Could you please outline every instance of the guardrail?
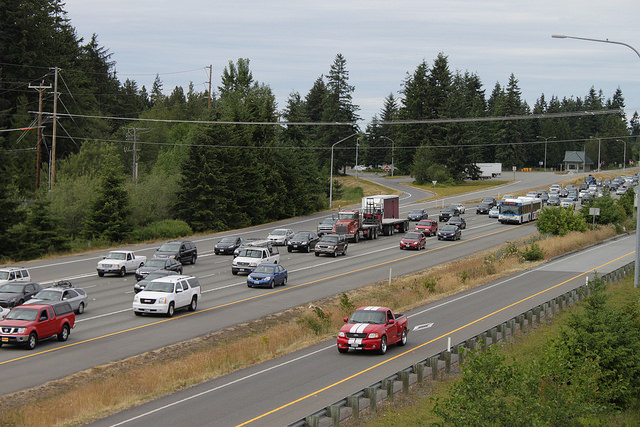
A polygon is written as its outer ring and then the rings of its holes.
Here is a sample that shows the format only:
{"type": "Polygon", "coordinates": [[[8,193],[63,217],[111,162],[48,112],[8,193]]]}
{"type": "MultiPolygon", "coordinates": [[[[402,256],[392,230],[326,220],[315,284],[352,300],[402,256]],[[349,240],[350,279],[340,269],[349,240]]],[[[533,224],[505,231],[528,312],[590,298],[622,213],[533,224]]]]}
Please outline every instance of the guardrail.
{"type": "MultiPolygon", "coordinates": [[[[487,346],[513,339],[518,331],[522,333],[529,331],[536,324],[540,324],[543,320],[552,318],[558,312],[572,305],[589,295],[588,282],[583,285],[524,312],[471,338],[452,346],[450,351],[446,350],[426,358],[349,396],[348,396],[289,425],[289,427],[306,427],[339,426],[340,422],[351,418],[358,419],[361,413],[368,410],[375,411],[379,403],[385,401],[393,401],[394,394],[399,392],[408,393],[411,385],[425,383],[425,375],[430,374],[430,380],[437,380],[442,373],[449,374],[454,364],[462,365],[466,350],[475,350],[482,346],[487,346]]],[[[634,271],[634,261],[600,277],[604,282],[617,281],[634,271]]]]}

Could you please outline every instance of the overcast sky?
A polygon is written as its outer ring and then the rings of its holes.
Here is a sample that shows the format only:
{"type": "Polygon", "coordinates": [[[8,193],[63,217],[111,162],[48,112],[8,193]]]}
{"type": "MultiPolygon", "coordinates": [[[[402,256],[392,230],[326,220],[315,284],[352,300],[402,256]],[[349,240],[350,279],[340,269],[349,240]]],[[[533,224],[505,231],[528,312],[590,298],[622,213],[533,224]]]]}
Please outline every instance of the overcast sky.
{"type": "Polygon", "coordinates": [[[360,107],[359,114],[365,123],[381,111],[384,98],[392,93],[398,98],[404,79],[424,60],[431,66],[439,51],[447,55],[451,71],[468,71],[478,75],[488,96],[497,82],[505,86],[511,73],[518,79],[523,98],[531,107],[543,92],[547,100],[552,96],[584,98],[591,87],[603,91],[605,100],[612,97],[618,86],[623,92],[628,120],[640,107],[640,58],[629,48],[617,45],[566,39],[551,39],[554,34],[620,41],[640,50],[640,0],[528,0],[448,0],[342,1],[270,0],[181,0],[67,0],[65,9],[79,36],[88,41],[93,33],[97,34],[99,44],[111,51],[119,80],[132,79],[150,89],[157,73],[168,95],[176,85],[187,89],[190,81],[198,92],[208,90],[209,65],[213,65],[213,87],[216,94],[223,68],[239,58],[248,58],[254,79],[271,87],[281,110],[293,91],[305,96],[319,76],[326,75],[338,52],[346,58],[350,85],[354,85],[353,102],[360,107]]]}

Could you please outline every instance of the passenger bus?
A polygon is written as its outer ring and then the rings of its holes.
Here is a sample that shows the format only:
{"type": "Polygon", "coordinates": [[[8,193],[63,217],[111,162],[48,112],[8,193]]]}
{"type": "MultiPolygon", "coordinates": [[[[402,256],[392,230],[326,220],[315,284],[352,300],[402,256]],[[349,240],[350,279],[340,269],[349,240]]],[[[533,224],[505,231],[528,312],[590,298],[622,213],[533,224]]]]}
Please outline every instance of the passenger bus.
{"type": "Polygon", "coordinates": [[[537,219],[542,207],[542,201],[540,198],[524,197],[519,197],[514,199],[503,199],[499,205],[499,222],[504,223],[515,223],[520,224],[535,220],[537,219]]]}

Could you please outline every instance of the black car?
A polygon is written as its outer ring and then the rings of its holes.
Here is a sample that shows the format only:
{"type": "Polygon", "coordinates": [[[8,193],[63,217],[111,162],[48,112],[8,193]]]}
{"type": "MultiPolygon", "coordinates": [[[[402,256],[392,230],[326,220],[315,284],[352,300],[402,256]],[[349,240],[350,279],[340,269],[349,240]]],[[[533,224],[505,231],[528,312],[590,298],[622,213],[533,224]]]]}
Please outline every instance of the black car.
{"type": "Polygon", "coordinates": [[[348,247],[348,241],[344,235],[332,234],[326,234],[319,240],[315,247],[315,256],[319,256],[321,254],[331,255],[335,257],[339,254],[341,255],[345,255],[348,247]]]}
{"type": "Polygon", "coordinates": [[[156,270],[148,274],[141,280],[137,282],[134,286],[134,292],[137,293],[144,289],[150,281],[163,277],[178,274],[174,271],[161,269],[162,270],[156,270]]]}
{"type": "Polygon", "coordinates": [[[148,261],[142,266],[137,269],[135,273],[136,278],[138,281],[143,279],[149,274],[154,271],[162,269],[172,271],[176,274],[183,274],[183,267],[181,263],[174,258],[153,258],[148,261]]]}
{"type": "Polygon", "coordinates": [[[490,205],[490,208],[494,206],[497,206],[497,201],[495,198],[491,197],[486,197],[482,199],[481,203],[486,203],[490,205]]]}
{"type": "Polygon", "coordinates": [[[465,229],[466,227],[466,222],[464,218],[459,216],[453,216],[448,220],[447,225],[455,225],[459,227],[461,229],[465,229]]]}
{"type": "Polygon", "coordinates": [[[170,241],[162,244],[153,256],[155,258],[166,258],[170,257],[173,258],[182,264],[195,264],[197,257],[197,249],[195,243],[188,241],[170,241]]]}
{"type": "Polygon", "coordinates": [[[453,207],[448,207],[443,209],[442,209],[439,214],[439,222],[447,221],[453,216],[459,215],[459,210],[453,207]]]}
{"type": "Polygon", "coordinates": [[[298,250],[308,252],[315,247],[320,238],[315,232],[307,231],[301,231],[303,232],[298,232],[288,241],[287,248],[288,252],[292,252],[294,250],[298,250]]]}
{"type": "Polygon", "coordinates": [[[461,231],[459,227],[452,225],[447,224],[439,229],[438,234],[438,240],[460,240],[461,236],[461,231]]]}
{"type": "Polygon", "coordinates": [[[241,246],[245,242],[244,238],[237,236],[227,236],[218,241],[214,246],[214,251],[216,255],[221,254],[234,254],[234,251],[241,246]]]}
{"type": "Polygon", "coordinates": [[[419,221],[424,219],[428,219],[428,214],[426,210],[427,209],[414,209],[408,213],[408,220],[413,221],[419,221]]]}
{"type": "Polygon", "coordinates": [[[488,214],[490,210],[493,206],[487,203],[483,202],[480,202],[476,208],[476,214],[488,214]]]}
{"type": "Polygon", "coordinates": [[[43,289],[41,285],[37,283],[25,282],[12,282],[0,286],[0,307],[7,308],[11,308],[15,306],[20,305],[32,298],[36,293],[43,289]]]}

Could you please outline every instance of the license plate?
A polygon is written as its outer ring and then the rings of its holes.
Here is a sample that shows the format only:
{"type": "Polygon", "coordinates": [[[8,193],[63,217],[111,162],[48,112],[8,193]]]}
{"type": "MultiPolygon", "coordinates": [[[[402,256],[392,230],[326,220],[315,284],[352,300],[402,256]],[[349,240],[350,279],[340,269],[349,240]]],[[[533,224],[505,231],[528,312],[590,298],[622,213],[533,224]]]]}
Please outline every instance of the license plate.
{"type": "Polygon", "coordinates": [[[360,346],[357,344],[351,344],[350,347],[353,348],[357,348],[360,346]]]}
{"type": "Polygon", "coordinates": [[[2,342],[9,342],[9,338],[5,337],[2,337],[2,342]]]}

